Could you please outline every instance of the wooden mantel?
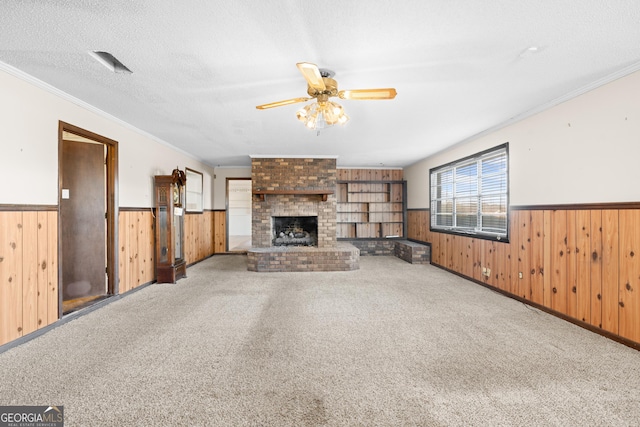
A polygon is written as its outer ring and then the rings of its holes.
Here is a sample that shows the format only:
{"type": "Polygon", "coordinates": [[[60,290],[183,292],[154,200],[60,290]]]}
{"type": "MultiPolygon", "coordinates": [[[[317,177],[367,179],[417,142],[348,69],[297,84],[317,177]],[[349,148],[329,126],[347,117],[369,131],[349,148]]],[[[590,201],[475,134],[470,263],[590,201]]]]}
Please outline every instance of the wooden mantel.
{"type": "Polygon", "coordinates": [[[329,194],[334,194],[334,190],[295,190],[279,189],[277,190],[254,190],[252,194],[258,195],[261,201],[264,201],[266,195],[319,195],[322,197],[322,201],[326,201],[329,194]]]}

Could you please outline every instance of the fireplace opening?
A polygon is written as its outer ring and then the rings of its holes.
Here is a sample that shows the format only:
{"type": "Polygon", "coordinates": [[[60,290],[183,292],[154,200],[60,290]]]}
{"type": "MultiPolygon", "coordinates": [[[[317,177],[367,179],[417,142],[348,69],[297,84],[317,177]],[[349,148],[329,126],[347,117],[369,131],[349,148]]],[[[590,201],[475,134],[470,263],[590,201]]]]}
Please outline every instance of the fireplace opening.
{"type": "Polygon", "coordinates": [[[272,242],[272,246],[317,246],[318,216],[288,216],[286,217],[272,217],[272,231],[273,235],[272,242]]]}

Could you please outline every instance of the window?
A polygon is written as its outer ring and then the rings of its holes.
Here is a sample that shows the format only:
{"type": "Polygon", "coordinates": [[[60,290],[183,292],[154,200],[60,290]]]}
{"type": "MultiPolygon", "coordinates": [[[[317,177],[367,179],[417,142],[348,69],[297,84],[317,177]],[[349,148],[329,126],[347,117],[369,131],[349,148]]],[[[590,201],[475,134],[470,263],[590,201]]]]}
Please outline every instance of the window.
{"type": "Polygon", "coordinates": [[[489,239],[508,241],[508,144],[505,144],[477,154],[430,170],[430,200],[431,230],[472,235],[489,239]]]}
{"type": "Polygon", "coordinates": [[[186,176],[186,208],[187,212],[203,212],[203,173],[187,168],[185,168],[186,176]]]}

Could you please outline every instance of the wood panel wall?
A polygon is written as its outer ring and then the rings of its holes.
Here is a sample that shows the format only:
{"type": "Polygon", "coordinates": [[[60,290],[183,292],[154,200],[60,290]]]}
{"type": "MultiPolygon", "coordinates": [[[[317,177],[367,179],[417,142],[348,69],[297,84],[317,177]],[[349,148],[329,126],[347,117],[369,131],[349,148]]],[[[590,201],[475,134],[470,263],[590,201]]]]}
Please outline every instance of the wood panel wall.
{"type": "Polygon", "coordinates": [[[201,214],[186,214],[184,223],[185,229],[185,258],[187,265],[200,261],[214,254],[214,213],[211,211],[206,211],[201,214]]]}
{"type": "Polygon", "coordinates": [[[399,181],[403,179],[403,169],[337,169],[336,174],[337,181],[388,181],[390,180],[399,181]]]}
{"type": "Polygon", "coordinates": [[[640,344],[640,232],[640,209],[628,208],[613,209],[604,208],[582,209],[578,207],[562,209],[525,209],[511,210],[509,243],[500,242],[429,231],[429,210],[409,210],[408,215],[408,238],[431,244],[432,263],[450,270],[575,320],[579,324],[588,325],[636,344],[640,344]],[[483,275],[483,268],[491,270],[488,275],[483,275]]]}
{"type": "Polygon", "coordinates": [[[52,323],[58,319],[58,270],[57,247],[57,211],[1,211],[0,216],[0,345],[14,340],[52,323]]]}
{"type": "Polygon", "coordinates": [[[212,212],[213,216],[214,230],[214,253],[226,253],[226,210],[217,210],[212,212]]]}
{"type": "Polygon", "coordinates": [[[119,254],[118,258],[119,268],[119,293],[123,294],[144,284],[152,282],[155,278],[155,251],[154,216],[152,208],[135,210],[120,210],[119,215],[119,229],[118,244],[119,254]]]}
{"type": "MultiPolygon", "coordinates": [[[[152,209],[120,211],[119,236],[119,274],[120,278],[119,287],[119,292],[124,293],[141,285],[155,280],[155,271],[154,258],[155,254],[154,237],[154,218],[152,209]]],[[[186,264],[191,265],[219,252],[214,249],[220,245],[215,239],[219,231],[216,227],[215,212],[211,211],[206,211],[198,214],[186,214],[184,220],[184,229],[185,237],[184,248],[186,264]]],[[[222,228],[223,238],[222,245],[224,253],[224,221],[217,226],[222,228]]]]}
{"type": "MultiPolygon", "coordinates": [[[[0,346],[57,321],[59,313],[58,270],[58,214],[56,210],[16,210],[2,209],[0,213],[0,346]]],[[[155,280],[154,218],[152,209],[121,209],[119,215],[118,256],[119,280],[119,294],[124,293],[155,280]]],[[[206,211],[201,214],[190,214],[185,217],[185,256],[188,264],[192,264],[216,253],[224,253],[226,244],[225,237],[225,211],[206,211]]]]}

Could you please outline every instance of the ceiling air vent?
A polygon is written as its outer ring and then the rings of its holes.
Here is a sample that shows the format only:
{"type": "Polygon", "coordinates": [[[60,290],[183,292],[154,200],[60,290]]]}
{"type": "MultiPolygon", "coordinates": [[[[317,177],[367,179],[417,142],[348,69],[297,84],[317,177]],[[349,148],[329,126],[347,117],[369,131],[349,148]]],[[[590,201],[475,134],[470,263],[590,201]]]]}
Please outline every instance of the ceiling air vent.
{"type": "Polygon", "coordinates": [[[102,51],[89,51],[89,54],[99,62],[113,72],[120,73],[130,74],[133,72],[110,53],[102,51]]]}

